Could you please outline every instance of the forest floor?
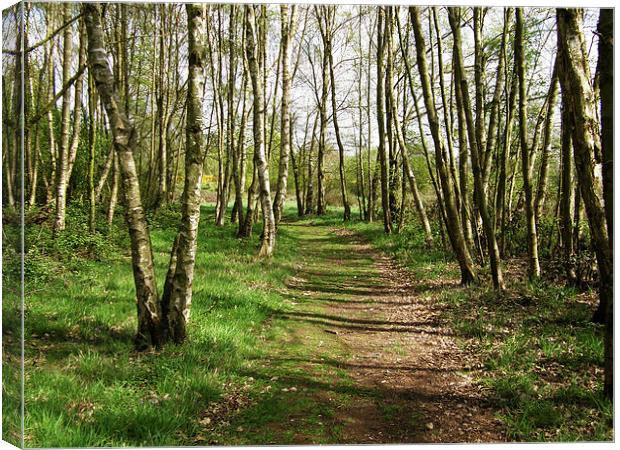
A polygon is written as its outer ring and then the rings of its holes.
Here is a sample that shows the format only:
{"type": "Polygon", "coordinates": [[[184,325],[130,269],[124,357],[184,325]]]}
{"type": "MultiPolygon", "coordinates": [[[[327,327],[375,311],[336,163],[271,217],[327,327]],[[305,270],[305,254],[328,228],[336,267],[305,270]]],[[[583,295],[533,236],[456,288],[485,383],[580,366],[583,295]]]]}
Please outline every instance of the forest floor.
{"type": "MultiPolygon", "coordinates": [[[[206,206],[200,225],[189,336],[186,344],[139,353],[132,348],[136,322],[129,239],[120,214],[110,231],[103,222],[95,234],[89,233],[86,213],[78,208],[68,210],[68,229],[54,238],[50,221],[26,226],[25,291],[25,447],[45,447],[302,444],[612,440],[613,405],[602,397],[602,329],[588,321],[597,300],[594,292],[581,292],[551,280],[529,284],[512,261],[506,268],[509,289],[499,297],[486,282],[467,287],[458,286],[458,266],[439,248],[425,249],[422,234],[411,224],[400,233],[386,237],[380,223],[343,222],[338,211],[323,217],[296,218],[291,209],[279,229],[275,256],[268,260],[257,260],[258,226],[251,240],[236,239],[234,223],[218,228],[213,223],[214,207],[206,206]]],[[[5,223],[3,239],[3,437],[19,444],[20,342],[19,258],[14,249],[20,230],[5,223]]],[[[149,218],[157,274],[165,273],[180,214],[176,209],[166,209],[149,218]]]]}
{"type": "Polygon", "coordinates": [[[286,441],[293,444],[320,442],[357,443],[484,442],[505,441],[505,433],[486,392],[473,382],[471,372],[481,365],[480,359],[458,347],[450,326],[440,319],[439,305],[425,292],[424,285],[390,258],[373,248],[367,240],[350,229],[292,223],[285,226],[298,238],[299,271],[287,282],[286,295],[288,308],[280,314],[281,336],[267,345],[272,349],[253,366],[252,374],[255,379],[269,379],[273,373],[280,373],[278,388],[295,404],[301,400],[329,414],[318,421],[322,426],[310,433],[303,423],[308,420],[301,411],[271,420],[260,411],[260,403],[237,420],[244,436],[227,436],[235,443],[281,443],[279,436],[288,436],[286,441]],[[295,366],[295,373],[286,373],[286,367],[295,366]]]}

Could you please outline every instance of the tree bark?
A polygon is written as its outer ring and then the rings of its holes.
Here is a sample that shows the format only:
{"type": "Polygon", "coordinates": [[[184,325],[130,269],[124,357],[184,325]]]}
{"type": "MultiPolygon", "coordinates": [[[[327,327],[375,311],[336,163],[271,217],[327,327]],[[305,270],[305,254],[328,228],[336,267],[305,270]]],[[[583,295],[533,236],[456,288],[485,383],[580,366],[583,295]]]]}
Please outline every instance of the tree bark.
{"type": "Polygon", "coordinates": [[[291,80],[289,72],[289,44],[291,35],[294,34],[294,30],[296,6],[292,4],[291,11],[291,15],[289,20],[289,9],[288,5],[280,5],[281,21],[282,91],[280,119],[281,117],[280,132],[280,158],[279,162],[277,187],[273,206],[274,218],[276,225],[280,222],[287,192],[288,170],[288,163],[290,152],[290,139],[292,131],[290,120],[290,94],[291,80]]]}
{"type": "Polygon", "coordinates": [[[560,78],[562,97],[570,113],[571,134],[579,187],[588,219],[592,242],[596,254],[599,273],[599,306],[593,319],[605,324],[605,370],[604,391],[608,398],[613,399],[613,258],[608,234],[604,208],[600,193],[601,187],[595,174],[596,160],[595,155],[601,144],[599,136],[593,90],[590,84],[590,79],[583,27],[583,9],[557,9],[558,54],[561,59],[560,78]]]}
{"type": "Polygon", "coordinates": [[[384,109],[384,69],[383,65],[385,46],[383,24],[385,14],[382,6],[378,8],[377,35],[377,90],[376,94],[377,112],[377,117],[379,136],[378,156],[380,164],[381,197],[383,216],[384,230],[386,234],[392,233],[392,221],[391,212],[389,204],[389,181],[387,151],[386,150],[386,129],[384,109]]]}
{"type": "MultiPolygon", "coordinates": [[[[614,14],[612,9],[601,9],[599,21],[597,29],[599,34],[599,62],[598,67],[601,104],[600,108],[601,126],[602,167],[603,181],[603,193],[608,239],[608,245],[612,276],[613,274],[613,214],[614,210],[613,199],[613,191],[614,123],[614,14]]],[[[613,399],[613,280],[604,280],[610,284],[604,288],[605,295],[609,295],[607,307],[605,311],[605,323],[606,331],[604,344],[605,348],[605,369],[604,392],[608,399],[613,399]]]]}
{"type": "Polygon", "coordinates": [[[557,57],[554,66],[551,83],[547,97],[547,110],[544,124],[541,156],[538,185],[537,191],[534,204],[534,210],[536,217],[538,222],[545,201],[547,186],[550,146],[551,148],[551,134],[553,122],[553,114],[557,102],[558,86],[557,63],[557,57]]]}
{"type": "Polygon", "coordinates": [[[114,144],[122,175],[126,206],[126,220],[128,225],[131,243],[133,272],[136,288],[138,319],[138,329],[135,342],[137,347],[141,349],[153,345],[158,346],[163,344],[162,319],[153,264],[151,242],[140,194],[140,187],[133,155],[135,144],[135,134],[133,126],[128,119],[117,94],[113,76],[108,63],[108,56],[105,50],[99,7],[96,3],[84,3],[82,7],[85,15],[85,21],[88,38],[88,59],[89,67],[108,116],[114,144]]]}
{"type": "MultiPolygon", "coordinates": [[[[70,131],[70,110],[71,98],[69,88],[63,94],[61,118],[60,137],[60,141],[56,172],[56,208],[55,213],[54,232],[65,230],[66,189],[67,191],[68,178],[70,131]]],[[[63,63],[62,67],[63,83],[67,83],[70,77],[73,38],[71,26],[64,28],[63,37],[63,63]]],[[[70,9],[72,5],[68,4],[64,4],[63,17],[66,22],[71,16],[70,9]]]]}
{"type": "MultiPolygon", "coordinates": [[[[254,96],[253,119],[254,145],[254,159],[259,181],[259,194],[263,216],[263,233],[259,257],[270,257],[274,251],[276,230],[270,191],[268,166],[265,152],[264,129],[264,116],[265,109],[263,87],[259,75],[262,71],[262,67],[258,57],[263,54],[265,42],[256,31],[256,6],[246,6],[246,51],[254,96]]],[[[259,20],[265,20],[264,16],[259,20]]]]}
{"type": "Polygon", "coordinates": [[[439,173],[446,213],[446,225],[450,241],[461,270],[461,283],[467,285],[474,281],[476,277],[472,260],[464,239],[454,196],[450,175],[446,166],[447,156],[440,134],[439,123],[432,94],[426,59],[426,45],[422,34],[418,7],[410,7],[409,11],[415,39],[418,70],[420,77],[429,125],[435,148],[435,163],[439,173]]]}
{"type": "Polygon", "coordinates": [[[181,220],[178,235],[175,270],[171,281],[170,298],[162,298],[162,304],[167,304],[168,315],[167,319],[169,336],[175,343],[182,343],[186,338],[191,304],[200,215],[205,126],[202,111],[202,98],[205,82],[206,52],[206,6],[199,4],[186,4],[188,24],[188,55],[189,67],[187,101],[185,170],[185,183],[182,197],[181,220]]]}
{"type": "Polygon", "coordinates": [[[461,45],[460,22],[460,7],[449,7],[449,18],[454,40],[455,81],[457,96],[457,103],[463,110],[466,118],[474,181],[474,197],[483,222],[490,262],[494,289],[505,290],[501,264],[493,220],[489,211],[487,197],[484,185],[483,157],[481,153],[482,137],[480,130],[476,133],[477,128],[474,122],[469,99],[469,88],[464,72],[464,66],[461,45]]]}
{"type": "Polygon", "coordinates": [[[531,279],[540,277],[540,267],[538,255],[538,239],[534,208],[531,178],[530,148],[528,144],[527,128],[527,99],[525,73],[525,61],[523,43],[524,26],[523,21],[523,8],[516,8],[516,18],[515,49],[514,53],[515,65],[519,82],[519,124],[522,166],[523,188],[525,195],[525,210],[527,226],[528,262],[528,274],[531,279]]]}

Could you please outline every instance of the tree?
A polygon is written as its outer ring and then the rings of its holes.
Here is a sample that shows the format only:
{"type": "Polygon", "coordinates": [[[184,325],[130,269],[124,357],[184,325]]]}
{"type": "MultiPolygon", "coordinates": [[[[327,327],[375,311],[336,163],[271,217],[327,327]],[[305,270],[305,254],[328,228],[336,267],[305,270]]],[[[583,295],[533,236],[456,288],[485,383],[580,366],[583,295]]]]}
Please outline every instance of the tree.
{"type": "Polygon", "coordinates": [[[139,181],[133,154],[136,143],[134,130],[119,99],[113,75],[108,63],[108,56],[105,50],[99,5],[85,2],[82,6],[88,39],[88,64],[108,117],[112,134],[114,147],[121,171],[126,206],[125,216],[129,231],[131,243],[132,265],[136,290],[138,317],[138,329],[136,337],[136,346],[141,349],[151,345],[160,346],[164,341],[163,323],[153,264],[151,242],[141,198],[139,181]]]}
{"type": "MultiPolygon", "coordinates": [[[[263,87],[259,76],[263,68],[259,58],[264,52],[265,40],[262,32],[257,32],[257,6],[247,6],[245,22],[246,30],[246,51],[250,76],[254,95],[253,106],[254,159],[259,181],[259,194],[263,216],[263,232],[261,246],[259,253],[259,257],[268,257],[272,255],[275,245],[276,231],[270,191],[268,166],[265,152],[264,127],[264,100],[263,87]]],[[[265,20],[264,11],[260,15],[260,20],[265,20]]]]}
{"type": "Polygon", "coordinates": [[[383,64],[384,60],[385,44],[383,24],[385,15],[383,7],[378,7],[377,34],[377,89],[376,93],[377,113],[377,119],[379,135],[378,157],[380,164],[381,203],[383,214],[384,232],[389,235],[392,231],[392,222],[391,211],[389,205],[389,188],[388,163],[386,147],[386,129],[384,109],[384,72],[383,64]]]}
{"type": "MultiPolygon", "coordinates": [[[[505,289],[499,254],[499,250],[496,239],[494,223],[489,210],[484,179],[484,172],[482,148],[483,143],[481,130],[477,134],[472,114],[469,97],[469,87],[464,73],[464,66],[461,48],[460,23],[460,8],[452,6],[449,10],[450,25],[452,29],[454,41],[455,80],[456,88],[457,106],[463,110],[466,119],[474,180],[474,195],[478,209],[481,215],[487,242],[494,288],[501,290],[505,289]]],[[[478,128],[482,128],[481,124],[478,128]]]]}
{"type": "Polygon", "coordinates": [[[185,184],[182,198],[181,219],[176,245],[176,262],[170,288],[165,291],[171,293],[169,298],[162,298],[163,311],[167,313],[168,330],[173,341],[179,343],[184,341],[187,333],[186,326],[190,316],[190,311],[200,215],[204,144],[203,136],[205,127],[202,111],[202,97],[205,81],[206,49],[206,39],[205,27],[206,5],[194,4],[186,4],[188,24],[188,47],[189,57],[187,103],[186,143],[185,166],[185,184]]]}
{"type": "Polygon", "coordinates": [[[291,151],[290,144],[291,128],[289,107],[290,99],[290,90],[291,80],[289,72],[289,45],[290,37],[294,32],[296,6],[292,4],[290,18],[288,12],[289,8],[288,5],[280,5],[281,19],[281,44],[282,66],[282,93],[280,117],[281,117],[280,136],[280,157],[277,187],[273,205],[274,218],[276,225],[280,222],[287,191],[288,167],[289,155],[291,151]]]}
{"type": "Polygon", "coordinates": [[[417,64],[426,108],[426,113],[435,149],[435,164],[438,170],[446,213],[446,226],[451,244],[459,263],[461,274],[461,283],[467,285],[474,281],[476,277],[471,257],[463,236],[458,210],[456,206],[452,181],[446,165],[447,157],[444,145],[440,135],[439,123],[431,90],[426,58],[426,45],[421,29],[419,8],[410,6],[409,10],[411,22],[413,28],[416,45],[417,64]]]}
{"type": "Polygon", "coordinates": [[[332,117],[337,144],[339,152],[339,167],[340,185],[343,208],[343,220],[348,222],[351,218],[351,212],[349,203],[345,173],[344,147],[341,136],[338,120],[338,110],[336,98],[336,84],[334,72],[334,65],[332,49],[333,34],[334,32],[335,10],[335,6],[327,6],[323,8],[322,20],[319,20],[319,29],[323,38],[324,51],[327,56],[329,73],[329,82],[331,94],[332,117]]]}
{"type": "Polygon", "coordinates": [[[525,72],[525,61],[523,43],[524,26],[523,21],[523,8],[515,8],[516,23],[514,56],[519,85],[519,123],[523,184],[523,188],[525,195],[525,212],[527,224],[528,268],[528,273],[530,278],[536,278],[540,277],[540,266],[538,254],[538,240],[534,208],[534,203],[531,179],[531,173],[532,169],[530,159],[531,150],[528,143],[527,108],[527,98],[525,72]]]}
{"type": "Polygon", "coordinates": [[[563,101],[569,111],[574,158],[580,193],[584,203],[597,260],[599,273],[599,306],[595,314],[595,320],[605,323],[605,372],[604,391],[608,398],[613,399],[613,261],[603,203],[601,198],[599,181],[595,174],[596,159],[595,154],[601,145],[596,117],[593,89],[591,85],[583,30],[583,9],[566,9],[558,8],[557,15],[558,56],[560,60],[559,75],[563,101]]]}
{"type": "MultiPolygon", "coordinates": [[[[71,99],[70,92],[68,89],[63,93],[61,128],[61,135],[56,173],[56,213],[54,227],[55,232],[64,230],[65,224],[66,192],[69,174],[70,147],[70,111],[71,99]]],[[[62,67],[63,81],[66,83],[70,78],[73,39],[72,38],[72,28],[69,26],[64,29],[63,36],[63,63],[62,67]]],[[[69,19],[71,4],[64,4],[63,16],[64,20],[69,19]]],[[[77,111],[75,115],[80,115],[77,111]]]]}

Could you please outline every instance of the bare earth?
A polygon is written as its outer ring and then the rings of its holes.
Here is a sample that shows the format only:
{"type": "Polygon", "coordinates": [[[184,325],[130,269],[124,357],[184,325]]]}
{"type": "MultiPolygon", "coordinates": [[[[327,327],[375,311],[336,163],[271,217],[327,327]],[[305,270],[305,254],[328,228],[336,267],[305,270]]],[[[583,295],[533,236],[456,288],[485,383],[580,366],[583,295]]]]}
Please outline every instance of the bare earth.
{"type": "MultiPolygon", "coordinates": [[[[413,279],[412,275],[389,258],[381,254],[359,236],[346,229],[333,229],[329,232],[302,240],[300,255],[310,256],[325,242],[332,242],[330,250],[314,255],[314,263],[304,264],[287,288],[293,309],[287,316],[304,324],[293,331],[296,340],[310,339],[310,334],[323,333],[346,350],[345,355],[330,363],[346,371],[358,391],[366,393],[339,407],[333,425],[340,428],[338,443],[407,443],[500,442],[506,439],[500,423],[494,416],[494,410],[484,391],[473,382],[473,375],[480,364],[475,357],[459,347],[450,329],[439,320],[439,307],[433,299],[438,291],[413,279]],[[353,270],[348,277],[337,276],[345,267],[353,270]]],[[[306,364],[309,375],[318,370],[324,359],[317,347],[317,358],[309,358],[306,364]]],[[[315,395],[327,397],[321,400],[332,400],[330,393],[318,391],[315,395]]],[[[311,443],[299,435],[296,443],[311,443]]],[[[440,288],[459,289],[454,283],[440,288]]]]}

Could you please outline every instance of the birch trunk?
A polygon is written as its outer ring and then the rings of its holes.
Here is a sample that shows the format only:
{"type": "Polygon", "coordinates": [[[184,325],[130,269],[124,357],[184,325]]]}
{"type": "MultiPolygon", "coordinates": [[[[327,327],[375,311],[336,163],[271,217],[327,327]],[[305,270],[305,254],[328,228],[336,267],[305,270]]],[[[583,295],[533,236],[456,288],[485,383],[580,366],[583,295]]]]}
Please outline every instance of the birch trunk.
{"type": "MultiPolygon", "coordinates": [[[[265,105],[262,81],[260,77],[262,66],[259,58],[263,53],[265,43],[263,37],[263,33],[257,33],[255,6],[246,6],[246,50],[250,75],[254,96],[253,121],[254,143],[254,160],[258,175],[259,195],[263,217],[263,233],[259,257],[268,257],[272,255],[275,245],[276,231],[270,191],[268,166],[265,151],[265,139],[264,127],[265,105]]],[[[265,16],[259,19],[264,20],[265,16]]],[[[265,13],[264,9],[261,14],[265,13]]]]}
{"type": "Polygon", "coordinates": [[[140,187],[133,154],[135,143],[134,129],[126,114],[118,97],[112,72],[109,66],[107,53],[105,49],[99,6],[94,3],[86,3],[82,5],[85,16],[85,22],[88,38],[88,64],[108,117],[113,138],[114,146],[121,170],[126,207],[126,217],[131,241],[132,265],[136,290],[138,317],[138,329],[135,342],[138,349],[142,349],[151,345],[160,346],[163,342],[162,319],[153,264],[151,242],[140,194],[140,187]]]}
{"type": "Polygon", "coordinates": [[[175,343],[181,343],[186,339],[191,305],[199,223],[200,219],[201,191],[203,167],[204,137],[205,124],[202,112],[202,97],[205,81],[206,53],[206,6],[201,4],[186,4],[188,27],[188,39],[189,67],[187,99],[185,174],[184,192],[182,196],[181,219],[178,235],[175,270],[171,281],[170,298],[162,298],[162,304],[167,304],[168,315],[167,319],[169,336],[175,343]]]}
{"type": "Polygon", "coordinates": [[[281,21],[281,48],[282,92],[280,118],[281,118],[280,129],[280,158],[279,162],[277,187],[273,206],[274,218],[276,226],[280,222],[287,192],[288,170],[288,164],[289,156],[291,151],[290,146],[291,127],[290,118],[290,95],[291,79],[289,71],[289,43],[291,35],[294,34],[294,27],[296,6],[292,4],[290,18],[288,5],[280,5],[281,21]]]}

